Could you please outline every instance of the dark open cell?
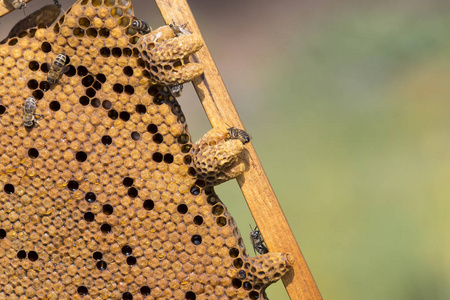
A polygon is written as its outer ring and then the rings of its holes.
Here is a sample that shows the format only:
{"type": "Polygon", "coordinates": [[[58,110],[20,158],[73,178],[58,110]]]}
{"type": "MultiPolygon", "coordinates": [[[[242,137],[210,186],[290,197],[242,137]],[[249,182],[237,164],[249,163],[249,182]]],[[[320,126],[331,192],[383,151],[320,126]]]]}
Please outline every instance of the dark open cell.
{"type": "Polygon", "coordinates": [[[235,258],[239,256],[239,250],[236,248],[231,248],[229,252],[230,256],[233,258],[235,258]]]}
{"type": "Polygon", "coordinates": [[[101,260],[103,257],[102,253],[98,251],[96,252],[94,252],[93,255],[93,259],[97,260],[101,260]]]}
{"type": "Polygon", "coordinates": [[[210,205],[214,205],[220,202],[218,197],[216,196],[218,195],[212,194],[214,195],[210,195],[207,199],[207,201],[210,205]]]}
{"type": "Polygon", "coordinates": [[[41,50],[45,53],[49,53],[52,49],[52,48],[51,44],[47,42],[43,42],[41,46],[41,50]]]}
{"type": "Polygon", "coordinates": [[[39,155],[39,151],[35,148],[30,148],[28,151],[28,156],[31,158],[37,158],[39,155]]]}
{"type": "Polygon", "coordinates": [[[186,144],[181,147],[181,151],[184,153],[189,153],[192,147],[192,145],[190,144],[186,144]]]}
{"type": "Polygon", "coordinates": [[[136,141],[140,139],[140,135],[139,133],[134,131],[134,132],[131,133],[131,138],[136,141]]]}
{"type": "Polygon", "coordinates": [[[236,258],[233,262],[233,266],[234,264],[235,268],[239,268],[238,269],[242,267],[243,265],[243,260],[241,258],[236,258]]]}
{"type": "Polygon", "coordinates": [[[49,108],[53,111],[57,111],[59,110],[61,106],[59,102],[57,101],[52,101],[51,103],[50,101],[49,108]]]}
{"type": "Polygon", "coordinates": [[[84,217],[85,221],[90,222],[94,221],[95,217],[95,215],[91,212],[86,212],[84,215],[84,217]]]}
{"type": "Polygon", "coordinates": [[[77,68],[77,72],[78,76],[83,77],[87,75],[88,73],[88,71],[86,67],[82,66],[78,66],[77,68]]]}
{"type": "Polygon", "coordinates": [[[66,76],[71,77],[75,76],[77,72],[76,68],[72,65],[69,65],[69,69],[65,74],[66,76]]]}
{"type": "Polygon", "coordinates": [[[199,186],[200,187],[205,187],[206,183],[202,180],[198,179],[199,180],[196,180],[195,184],[199,186]]]}
{"type": "Polygon", "coordinates": [[[5,184],[4,189],[5,193],[10,194],[14,193],[15,189],[13,185],[11,184],[5,184]]]}
{"type": "Polygon", "coordinates": [[[4,239],[6,236],[6,231],[4,229],[0,229],[0,239],[4,239]]]}
{"type": "Polygon", "coordinates": [[[129,177],[125,177],[123,180],[123,185],[127,187],[131,187],[133,185],[134,181],[133,179],[129,177]]]}
{"type": "Polygon", "coordinates": [[[246,290],[251,290],[252,288],[252,284],[250,282],[246,281],[243,283],[243,288],[246,290]]]}
{"type": "Polygon", "coordinates": [[[97,30],[96,29],[91,27],[92,28],[88,28],[86,31],[87,36],[91,37],[92,38],[96,38],[98,34],[97,30]]]}
{"type": "Polygon", "coordinates": [[[91,105],[96,108],[97,108],[101,105],[101,101],[97,98],[93,98],[91,101],[91,105]]]}
{"type": "Polygon", "coordinates": [[[190,192],[192,195],[199,195],[200,191],[200,188],[197,186],[195,185],[191,187],[190,192]]]}
{"type": "Polygon", "coordinates": [[[78,294],[81,295],[86,295],[88,294],[88,290],[87,287],[83,286],[79,286],[77,289],[78,294]]]}
{"type": "Polygon", "coordinates": [[[101,140],[103,144],[107,146],[111,144],[112,142],[112,138],[108,135],[104,135],[106,136],[103,136],[101,140]]]}
{"type": "Polygon", "coordinates": [[[109,57],[111,54],[111,52],[109,48],[105,47],[104,47],[100,49],[100,54],[105,57],[109,57]]]}
{"type": "Polygon", "coordinates": [[[161,105],[165,103],[166,101],[165,102],[166,97],[165,96],[163,97],[162,95],[158,95],[153,98],[153,103],[157,105],[161,105]]]}
{"type": "Polygon", "coordinates": [[[188,170],[188,174],[193,177],[194,177],[196,176],[196,172],[194,168],[193,167],[189,167],[188,170]]]}
{"type": "Polygon", "coordinates": [[[130,114],[128,112],[124,111],[122,111],[119,116],[121,120],[122,119],[124,121],[128,121],[130,118],[130,114]]]}
{"type": "Polygon", "coordinates": [[[109,37],[110,33],[109,29],[105,28],[101,28],[99,31],[99,35],[102,37],[107,38],[109,37]]]}
{"type": "Polygon", "coordinates": [[[141,58],[140,57],[137,61],[138,66],[142,67],[140,68],[145,68],[145,61],[141,58]]]}
{"type": "Polygon", "coordinates": [[[145,296],[146,296],[150,295],[151,291],[151,290],[148,286],[144,286],[140,288],[140,293],[145,296]]]}
{"type": "Polygon", "coordinates": [[[233,287],[237,289],[241,287],[242,285],[242,281],[240,279],[234,278],[232,281],[232,283],[233,287]]]}
{"type": "Polygon", "coordinates": [[[200,245],[202,242],[202,237],[199,235],[193,235],[191,239],[192,243],[196,245],[200,245]]]}
{"type": "Polygon", "coordinates": [[[104,83],[106,82],[106,76],[104,74],[100,73],[96,75],[96,78],[99,82],[104,83]]]}
{"type": "Polygon", "coordinates": [[[215,205],[212,209],[212,213],[217,216],[221,215],[223,213],[224,209],[224,207],[223,206],[219,204],[220,205],[215,205]]]}
{"type": "Polygon", "coordinates": [[[121,250],[124,255],[128,256],[132,254],[132,248],[130,246],[126,245],[124,246],[123,246],[121,250]]]}
{"type": "Polygon", "coordinates": [[[69,184],[67,185],[69,190],[74,191],[78,189],[79,185],[77,181],[71,180],[67,183],[69,184]]]}
{"type": "Polygon", "coordinates": [[[45,92],[46,91],[48,91],[51,87],[50,83],[46,81],[42,81],[39,85],[39,88],[45,92]]]}
{"type": "Polygon", "coordinates": [[[34,91],[33,91],[32,95],[34,96],[36,100],[39,100],[43,98],[44,94],[41,90],[36,90],[34,91]]]}
{"type": "Polygon", "coordinates": [[[136,104],[136,112],[140,114],[145,114],[146,112],[146,107],[143,105],[142,104],[138,104],[137,106],[136,104]]]}
{"type": "Polygon", "coordinates": [[[39,68],[39,63],[36,61],[31,61],[29,64],[29,69],[33,71],[37,71],[39,68]]]}
{"type": "Polygon", "coordinates": [[[221,216],[222,217],[218,217],[216,221],[217,225],[220,227],[222,227],[226,225],[227,223],[227,219],[225,217],[221,216]]]}
{"type": "Polygon", "coordinates": [[[188,210],[188,207],[184,204],[180,204],[179,206],[178,204],[177,211],[182,214],[186,214],[188,210]]]}
{"type": "Polygon", "coordinates": [[[103,224],[102,224],[100,228],[103,233],[110,233],[112,229],[111,225],[110,225],[107,223],[103,224]]]}
{"type": "Polygon", "coordinates": [[[33,79],[32,79],[28,81],[27,85],[29,89],[33,89],[33,90],[38,88],[39,85],[37,81],[33,79]]]}
{"type": "Polygon", "coordinates": [[[260,296],[258,292],[254,291],[251,291],[249,294],[249,298],[252,300],[254,300],[259,299],[259,295],[260,296]]]}
{"type": "Polygon", "coordinates": [[[128,66],[123,69],[123,73],[127,76],[132,76],[134,72],[133,73],[133,69],[129,66],[128,66]]]}
{"type": "Polygon", "coordinates": [[[6,110],[6,107],[2,105],[0,105],[0,115],[4,114],[6,110]]]}
{"type": "Polygon", "coordinates": [[[130,85],[125,85],[124,89],[126,94],[131,95],[135,94],[134,93],[134,88],[130,85]]]}
{"type": "Polygon", "coordinates": [[[206,195],[210,195],[214,193],[214,188],[212,186],[208,186],[204,188],[204,191],[206,195]]]}
{"type": "Polygon", "coordinates": [[[102,107],[107,110],[111,108],[112,107],[112,103],[108,100],[104,100],[102,103],[102,107]]]}
{"type": "Polygon", "coordinates": [[[25,259],[26,257],[26,251],[22,250],[20,250],[19,252],[18,250],[17,257],[17,258],[21,259],[25,259]]]}
{"type": "Polygon", "coordinates": [[[95,80],[93,76],[89,74],[90,75],[88,75],[84,77],[83,78],[81,82],[82,82],[82,83],[85,87],[89,87],[93,84],[95,80]]]}
{"type": "Polygon", "coordinates": [[[76,160],[80,162],[82,162],[86,161],[87,157],[87,154],[85,152],[81,151],[80,151],[76,153],[76,160]]]}
{"type": "Polygon", "coordinates": [[[111,52],[112,52],[112,55],[116,57],[120,57],[122,55],[122,51],[121,48],[118,47],[114,47],[111,52]]]}
{"type": "Polygon", "coordinates": [[[238,273],[239,278],[241,279],[245,279],[246,277],[247,276],[245,271],[244,270],[240,270],[238,273]]]}
{"type": "Polygon", "coordinates": [[[97,269],[102,270],[102,271],[106,269],[107,267],[107,263],[105,261],[101,260],[99,261],[98,261],[96,265],[97,269]]]}
{"type": "Polygon", "coordinates": [[[85,27],[86,28],[90,26],[90,20],[86,18],[80,18],[78,22],[81,27],[85,27]]]}
{"type": "Polygon", "coordinates": [[[132,300],[133,298],[132,294],[128,292],[126,292],[122,294],[122,299],[125,300],[132,300]]]}
{"type": "Polygon", "coordinates": [[[90,102],[89,98],[86,96],[81,96],[79,100],[79,103],[84,106],[87,106],[90,102]]]}
{"type": "Polygon", "coordinates": [[[178,138],[178,143],[183,144],[185,144],[189,142],[189,135],[185,133],[181,134],[178,138]]]}
{"type": "Polygon", "coordinates": [[[184,156],[183,160],[184,164],[189,165],[192,163],[192,157],[189,155],[185,155],[187,156],[184,156]]]}
{"type": "Polygon", "coordinates": [[[86,91],[86,95],[91,98],[95,97],[96,93],[96,90],[92,88],[88,88],[86,91]]]}
{"type": "Polygon", "coordinates": [[[132,187],[130,188],[129,188],[128,192],[128,196],[130,196],[132,198],[136,198],[138,194],[138,190],[136,188],[132,187]]]}
{"type": "Polygon", "coordinates": [[[102,87],[102,83],[100,81],[96,81],[94,82],[92,87],[96,90],[99,91],[102,87]]]}
{"type": "Polygon", "coordinates": [[[132,55],[132,50],[129,48],[123,48],[122,51],[124,56],[129,57],[133,56],[132,55]]]}
{"type": "Polygon", "coordinates": [[[37,253],[38,252],[32,251],[31,250],[28,254],[28,259],[31,261],[36,261],[39,257],[37,253]]]}
{"type": "Polygon", "coordinates": [[[158,133],[159,134],[155,134],[152,138],[152,139],[155,143],[159,144],[163,142],[163,137],[162,135],[158,133]]]}
{"type": "Polygon", "coordinates": [[[198,216],[195,216],[193,220],[194,224],[199,225],[203,224],[203,218],[201,216],[197,215],[198,216]]]}
{"type": "Polygon", "coordinates": [[[148,210],[152,210],[154,207],[154,202],[151,200],[145,200],[143,204],[144,209],[148,210]]]}
{"type": "Polygon", "coordinates": [[[103,213],[107,215],[111,215],[113,212],[113,207],[111,205],[107,204],[103,205],[102,209],[103,213]]]}
{"type": "Polygon", "coordinates": [[[187,292],[185,296],[186,298],[186,300],[195,300],[196,298],[196,296],[194,292],[190,291],[188,292],[187,292]]]}
{"type": "Polygon", "coordinates": [[[169,153],[168,153],[164,155],[164,162],[169,164],[172,163],[173,163],[174,159],[173,155],[169,153]]]}
{"type": "Polygon", "coordinates": [[[87,194],[86,192],[85,199],[86,201],[90,203],[92,203],[96,201],[96,195],[94,193],[90,192],[88,192],[87,194]]]}
{"type": "Polygon", "coordinates": [[[162,162],[163,158],[163,155],[161,153],[157,152],[156,152],[152,155],[152,159],[156,162],[162,162]]]}
{"type": "Polygon", "coordinates": [[[80,28],[81,27],[77,27],[73,29],[73,34],[77,37],[82,38],[80,37],[84,37],[85,32],[84,29],[80,28]]]}
{"type": "Polygon", "coordinates": [[[126,260],[128,265],[135,265],[137,261],[135,257],[134,256],[130,256],[126,258],[128,259],[126,260]]]}
{"type": "Polygon", "coordinates": [[[122,93],[124,89],[123,86],[123,85],[117,83],[113,85],[113,91],[117,93],[122,93]]]}
{"type": "Polygon", "coordinates": [[[116,110],[112,109],[109,111],[108,112],[108,117],[109,117],[114,120],[116,120],[119,116],[118,112],[116,110]]]}
{"type": "Polygon", "coordinates": [[[147,131],[153,134],[157,132],[158,131],[158,127],[154,124],[149,124],[147,127],[147,131]]]}
{"type": "Polygon", "coordinates": [[[41,68],[41,71],[45,73],[48,73],[49,69],[49,65],[47,63],[43,63],[40,68],[41,68]]]}
{"type": "Polygon", "coordinates": [[[154,85],[152,86],[150,86],[148,90],[149,95],[154,96],[155,96],[159,93],[159,89],[158,86],[154,85]]]}

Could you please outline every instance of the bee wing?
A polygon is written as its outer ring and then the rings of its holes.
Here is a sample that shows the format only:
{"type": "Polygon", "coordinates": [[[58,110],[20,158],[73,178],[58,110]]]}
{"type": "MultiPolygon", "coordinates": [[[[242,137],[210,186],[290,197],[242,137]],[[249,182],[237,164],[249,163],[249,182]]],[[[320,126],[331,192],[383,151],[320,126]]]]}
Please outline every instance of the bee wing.
{"type": "Polygon", "coordinates": [[[69,72],[70,66],[68,65],[66,66],[64,66],[61,70],[61,74],[63,74],[67,72],[68,70],[69,72]]]}

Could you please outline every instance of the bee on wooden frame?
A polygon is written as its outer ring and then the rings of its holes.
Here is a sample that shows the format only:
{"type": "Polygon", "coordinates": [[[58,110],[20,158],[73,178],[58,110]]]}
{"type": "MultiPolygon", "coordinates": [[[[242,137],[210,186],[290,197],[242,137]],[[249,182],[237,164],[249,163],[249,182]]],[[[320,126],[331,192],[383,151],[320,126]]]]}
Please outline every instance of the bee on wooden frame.
{"type": "Polygon", "coordinates": [[[239,129],[235,127],[229,127],[228,130],[228,134],[230,135],[230,139],[236,139],[240,140],[243,144],[250,142],[251,138],[251,137],[245,130],[239,129]]]}
{"type": "Polygon", "coordinates": [[[131,27],[135,29],[141,33],[142,34],[146,34],[152,31],[151,27],[144,21],[139,19],[137,19],[132,22],[131,27]]]}
{"type": "Polygon", "coordinates": [[[170,27],[173,31],[176,37],[178,37],[182,35],[187,35],[192,34],[187,30],[185,28],[187,24],[179,25],[175,24],[174,20],[171,24],[169,24],[170,27]]]}
{"type": "Polygon", "coordinates": [[[258,228],[256,227],[253,229],[250,224],[251,231],[250,232],[250,240],[252,244],[254,251],[260,254],[265,254],[269,252],[267,248],[264,243],[264,241],[258,228]]]}
{"type": "Polygon", "coordinates": [[[69,69],[70,68],[69,66],[65,66],[67,60],[67,56],[63,53],[62,53],[58,55],[57,55],[56,59],[50,64],[49,71],[47,76],[47,80],[50,84],[54,84],[58,81],[62,74],[66,73],[69,69]]]}
{"type": "Polygon", "coordinates": [[[29,128],[34,126],[34,124],[38,122],[37,121],[36,116],[40,116],[43,117],[43,115],[35,113],[36,107],[37,107],[36,100],[33,96],[29,96],[25,101],[23,108],[23,118],[24,126],[29,128]]]}

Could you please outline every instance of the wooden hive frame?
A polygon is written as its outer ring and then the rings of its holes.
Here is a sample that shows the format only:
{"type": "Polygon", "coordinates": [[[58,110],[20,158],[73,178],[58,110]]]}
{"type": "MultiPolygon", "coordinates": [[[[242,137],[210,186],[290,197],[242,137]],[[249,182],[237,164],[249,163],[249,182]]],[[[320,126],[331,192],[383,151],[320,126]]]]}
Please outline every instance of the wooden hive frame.
{"type": "MultiPolygon", "coordinates": [[[[310,299],[322,299],[321,295],[281,208],[274,192],[253,147],[250,143],[247,148],[250,159],[250,170],[239,176],[237,180],[251,212],[268,248],[271,252],[290,253],[295,257],[295,263],[292,269],[282,279],[291,300],[310,299]]],[[[202,105],[212,126],[215,127],[225,123],[240,128],[244,128],[242,123],[214,62],[205,42],[203,41],[204,47],[193,56],[196,61],[204,66],[204,75],[192,81],[202,105]]],[[[189,24],[189,30],[201,36],[199,28],[186,0],[155,0],[158,7],[166,23],[189,24]]]]}
{"type": "MultiPolygon", "coordinates": [[[[262,166],[253,147],[250,143],[247,147],[249,154],[251,168],[237,179],[255,221],[263,236],[268,249],[272,252],[282,252],[292,254],[295,260],[294,267],[282,279],[290,298],[294,300],[301,299],[322,299],[319,291],[281,208],[262,167],[262,166]]],[[[193,84],[210,122],[213,127],[226,123],[230,126],[244,128],[242,123],[206,45],[203,40],[204,47],[193,56],[194,60],[204,66],[204,75],[194,80],[193,84]]],[[[186,0],[155,0],[166,23],[189,24],[189,30],[201,37],[200,31],[186,0]]],[[[0,17],[11,11],[11,5],[5,5],[3,0],[0,0],[0,17]]]]}

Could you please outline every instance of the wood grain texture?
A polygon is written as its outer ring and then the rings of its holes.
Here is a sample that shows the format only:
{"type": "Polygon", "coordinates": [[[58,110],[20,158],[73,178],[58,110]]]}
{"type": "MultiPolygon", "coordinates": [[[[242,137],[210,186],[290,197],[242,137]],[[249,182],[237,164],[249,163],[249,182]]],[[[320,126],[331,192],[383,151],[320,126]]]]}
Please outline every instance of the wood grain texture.
{"type": "MultiPolygon", "coordinates": [[[[10,3],[12,2],[9,0],[0,0],[0,17],[5,15],[15,10],[13,6],[10,3]]],[[[30,0],[25,0],[25,2],[28,2],[32,0],[30,0]]]]}
{"type": "MultiPolygon", "coordinates": [[[[289,295],[292,300],[311,299],[317,300],[322,298],[304,258],[264,171],[251,142],[246,145],[249,154],[251,169],[237,178],[240,187],[258,227],[270,252],[284,252],[291,253],[295,259],[295,263],[293,269],[285,275],[282,279],[289,295]]],[[[206,113],[213,127],[223,123],[243,129],[244,127],[229,95],[208,49],[205,42],[204,47],[193,56],[194,61],[200,63],[204,66],[204,74],[199,78],[193,81],[194,86],[206,113]]],[[[185,0],[155,0],[167,24],[174,22],[179,25],[186,24],[186,29],[201,36],[200,32],[189,6],[185,0]]]]}

